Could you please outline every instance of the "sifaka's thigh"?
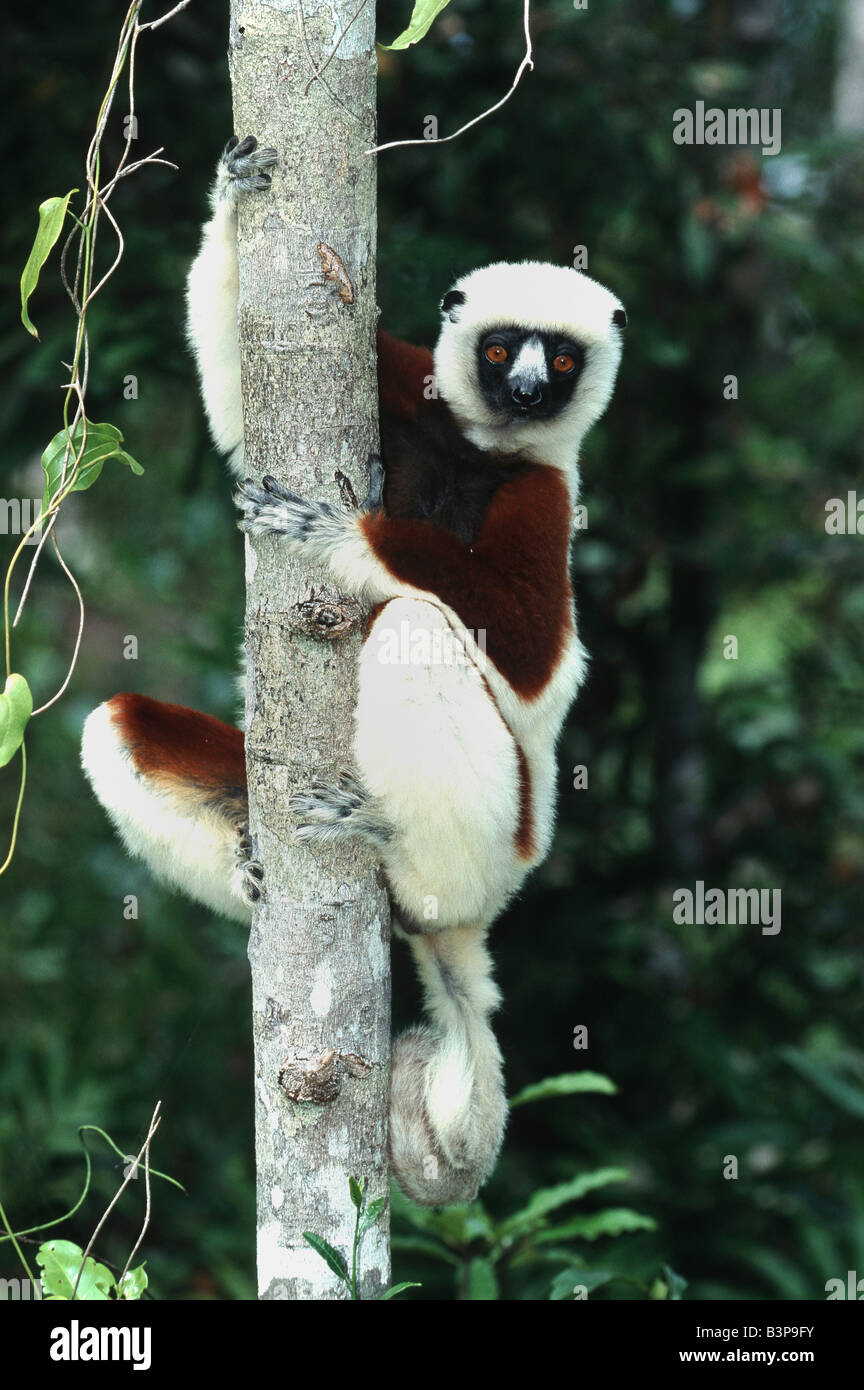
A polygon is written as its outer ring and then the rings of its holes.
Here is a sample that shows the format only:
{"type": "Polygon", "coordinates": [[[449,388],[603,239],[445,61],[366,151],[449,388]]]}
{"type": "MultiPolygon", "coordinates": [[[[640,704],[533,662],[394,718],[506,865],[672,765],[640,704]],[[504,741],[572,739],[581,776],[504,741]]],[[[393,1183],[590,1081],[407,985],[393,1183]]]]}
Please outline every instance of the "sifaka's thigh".
{"type": "Polygon", "coordinates": [[[521,878],[515,844],[519,821],[520,778],[517,748],[478,667],[469,659],[440,608],[423,600],[400,598],[386,604],[372,624],[361,655],[354,753],[363,781],[396,834],[382,857],[395,902],[419,925],[428,930],[493,920],[521,878]]]}

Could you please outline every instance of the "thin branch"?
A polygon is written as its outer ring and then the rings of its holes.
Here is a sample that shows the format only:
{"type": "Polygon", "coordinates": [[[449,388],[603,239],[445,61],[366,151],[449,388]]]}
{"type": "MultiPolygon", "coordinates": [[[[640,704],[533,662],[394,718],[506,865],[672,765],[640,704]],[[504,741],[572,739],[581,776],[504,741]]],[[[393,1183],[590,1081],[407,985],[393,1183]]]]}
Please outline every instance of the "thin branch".
{"type": "Polygon", "coordinates": [[[158,1101],[154,1110],[147,1136],[135,1161],[102,1216],[91,1236],[87,1246],[83,1253],[81,1265],[78,1272],[72,1294],[72,1298],[74,1302],[87,1259],[101,1230],[114,1207],[125,1189],[136,1175],[138,1165],[142,1157],[148,1150],[151,1142],[161,1122],[159,1112],[162,1101],[158,1101]]]}
{"type": "Polygon", "coordinates": [[[56,506],[52,513],[49,506],[50,515],[43,522],[43,532],[33,556],[12,625],[13,630],[17,626],[23,610],[41,553],[54,527],[58,513],[56,506]]]}
{"type": "Polygon", "coordinates": [[[117,1281],[118,1293],[122,1292],[122,1284],[128,1272],[132,1262],[142,1243],[150,1223],[151,1215],[150,1154],[149,1138],[144,1147],[145,1179],[145,1216],[139,1236],[128,1258],[119,1280],[117,1281]]]}
{"type": "Polygon", "coordinates": [[[309,89],[313,82],[320,79],[323,73],[332,61],[348,32],[367,4],[369,0],[361,0],[359,5],[340,34],[331,52],[322,65],[309,79],[304,89],[304,96],[308,95],[309,89]]]}
{"type": "MultiPolygon", "coordinates": [[[[306,58],[313,75],[307,84],[306,93],[312,81],[320,81],[322,86],[333,102],[337,106],[361,129],[365,129],[364,122],[342,102],[321,75],[324,70],[317,67],[310,51],[307,39],[305,24],[305,18],[301,0],[296,0],[296,15],[302,43],[306,58]]],[[[337,45],[341,42],[347,27],[340,36],[337,45]]]]}
{"type": "Polygon", "coordinates": [[[513,94],[518,86],[525,71],[533,68],[533,52],[529,22],[530,0],[524,0],[523,25],[526,47],[525,54],[518,68],[509,90],[498,102],[469,121],[450,135],[428,139],[422,138],[393,141],[364,151],[365,155],[379,154],[383,151],[399,147],[415,145],[432,145],[452,141],[503,107],[513,94]]]}
{"type": "Polygon", "coordinates": [[[162,16],[153,21],[138,25],[140,31],[156,29],[167,22],[177,14],[188,6],[191,0],[180,0],[180,2],[162,16]]]}
{"type": "Polygon", "coordinates": [[[66,676],[62,684],[52,697],[37,709],[32,712],[31,718],[44,712],[60,699],[67,689],[75,670],[82,641],[85,619],[85,607],[82,593],[79,585],[75,577],[67,565],[60,550],[56,535],[52,532],[51,539],[58,561],[74,590],[78,601],[79,609],[79,618],[74,650],[66,676]]]}

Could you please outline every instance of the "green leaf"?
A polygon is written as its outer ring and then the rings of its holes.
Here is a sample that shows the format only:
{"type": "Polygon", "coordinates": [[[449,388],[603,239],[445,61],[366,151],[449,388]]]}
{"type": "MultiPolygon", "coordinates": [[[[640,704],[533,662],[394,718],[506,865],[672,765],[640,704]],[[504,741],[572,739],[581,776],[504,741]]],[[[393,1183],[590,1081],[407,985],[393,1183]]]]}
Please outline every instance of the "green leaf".
{"type": "Polygon", "coordinates": [[[39,205],[39,224],[33,245],[21,276],[20,286],[21,294],[21,317],[23,325],[38,340],[39,335],[29,316],[28,301],[38,283],[40,271],[58,238],[64,222],[70,198],[78,189],[72,189],[63,197],[51,197],[39,205]]]}
{"type": "Polygon", "coordinates": [[[593,1071],[582,1071],[563,1074],[555,1077],[550,1077],[526,1087],[514,1096],[509,1103],[511,1109],[523,1104],[552,1097],[587,1092],[606,1094],[617,1094],[617,1086],[607,1077],[593,1071]]]}
{"type": "Polygon", "coordinates": [[[141,464],[136,460],[125,450],[118,450],[113,456],[120,462],[129,468],[132,473],[136,476],[142,476],[145,470],[141,464]]]}
{"type": "Polygon", "coordinates": [[[400,1283],[383,1292],[379,1297],[378,1301],[387,1301],[395,1297],[400,1293],[409,1288],[416,1287],[422,1287],[422,1284],[408,1281],[400,1283]]]}
{"type": "Polygon", "coordinates": [[[593,1240],[601,1236],[617,1236],[625,1232],[639,1230],[655,1230],[658,1224],[651,1218],[626,1208],[614,1208],[580,1217],[575,1217],[571,1220],[539,1231],[533,1238],[536,1243],[549,1241],[579,1239],[593,1240]]]}
{"type": "MultiPolygon", "coordinates": [[[[98,479],[105,461],[114,458],[129,468],[133,474],[140,476],[144,471],[141,465],[120,446],[124,438],[119,429],[108,423],[87,422],[86,440],[84,440],[84,421],[78,421],[73,432],[66,477],[68,483],[74,458],[81,454],[77,472],[71,491],[78,492],[89,489],[98,479]],[[81,452],[82,440],[85,446],[81,452]]],[[[43,452],[41,462],[45,480],[41,511],[46,514],[52,495],[58,490],[63,473],[68,437],[65,428],[56,434],[43,452]]]]}
{"type": "Polygon", "coordinates": [[[148,1278],[144,1263],[135,1269],[130,1269],[122,1278],[118,1287],[118,1297],[130,1301],[140,1299],[148,1285],[148,1278]]]}
{"type": "Polygon", "coordinates": [[[597,1288],[611,1281],[615,1275],[607,1272],[586,1270],[576,1267],[571,1267],[558,1274],[550,1286],[549,1301],[560,1301],[573,1299],[575,1286],[583,1286],[589,1295],[597,1288]]]}
{"type": "Polygon", "coordinates": [[[759,1272],[776,1290],[780,1299],[792,1301],[806,1301],[812,1294],[812,1279],[784,1255],[763,1247],[751,1247],[740,1252],[738,1257],[759,1272]]]}
{"type": "Polygon", "coordinates": [[[372,1201],[366,1209],[363,1216],[360,1227],[360,1235],[364,1234],[376,1223],[385,1207],[388,1199],[386,1195],[372,1201]]]}
{"type": "Polygon", "coordinates": [[[547,1213],[571,1201],[577,1200],[590,1191],[611,1183],[624,1181],[630,1176],[625,1168],[610,1167],[582,1174],[569,1182],[535,1192],[527,1206],[502,1223],[499,1229],[501,1236],[520,1235],[541,1225],[547,1213]]]}
{"type": "Polygon", "coordinates": [[[663,1265],[663,1273],[666,1279],[669,1291],[668,1298],[672,1301],[680,1301],[688,1285],[688,1281],[682,1276],[678,1274],[668,1265],[663,1265]]]}
{"type": "Polygon", "coordinates": [[[417,1236],[393,1236],[391,1243],[392,1250],[404,1253],[417,1254],[438,1260],[451,1266],[460,1267],[461,1262],[457,1256],[440,1243],[417,1236]]]}
{"type": "Polygon", "coordinates": [[[346,1265],[342,1255],[337,1251],[325,1240],[314,1233],[304,1231],[303,1236],[307,1242],[325,1261],[331,1270],[346,1283],[350,1282],[346,1265]]]}
{"type": "Polygon", "coordinates": [[[494,1301],[498,1299],[498,1285],[495,1268],[492,1262],[484,1258],[475,1258],[470,1263],[468,1271],[468,1279],[466,1296],[468,1300],[479,1301],[494,1301]]]}
{"type": "Polygon", "coordinates": [[[349,1190],[352,1203],[357,1211],[360,1211],[363,1199],[364,1179],[358,1180],[351,1175],[349,1178],[349,1190]]]}
{"type": "Polygon", "coordinates": [[[7,678],[4,691],[0,696],[0,767],[7,765],[22,744],[26,727],[33,709],[33,698],[28,684],[25,678],[19,674],[12,674],[7,678]]]}
{"type": "Polygon", "coordinates": [[[391,1209],[396,1219],[403,1219],[417,1230],[434,1235],[452,1247],[464,1247],[476,1240],[494,1241],[496,1233],[495,1225],[479,1201],[466,1205],[455,1205],[438,1209],[417,1206],[404,1197],[396,1186],[391,1186],[391,1209]]]}
{"type": "Polygon", "coordinates": [[[79,1281],[78,1276],[84,1251],[73,1242],[62,1240],[54,1240],[41,1244],[35,1259],[42,1269],[42,1287],[51,1298],[62,1300],[71,1300],[77,1279],[78,1287],[74,1299],[85,1301],[107,1301],[116,1287],[113,1274],[104,1266],[97,1263],[88,1255],[79,1281]]]}
{"type": "Polygon", "coordinates": [[[864,1091],[844,1079],[834,1071],[795,1048],[788,1047],[780,1050],[780,1055],[803,1077],[842,1109],[858,1118],[864,1118],[864,1091]]]}
{"type": "Polygon", "coordinates": [[[403,50],[421,40],[426,34],[434,21],[447,5],[450,0],[415,0],[414,8],[407,28],[390,45],[381,45],[388,50],[403,50]]]}

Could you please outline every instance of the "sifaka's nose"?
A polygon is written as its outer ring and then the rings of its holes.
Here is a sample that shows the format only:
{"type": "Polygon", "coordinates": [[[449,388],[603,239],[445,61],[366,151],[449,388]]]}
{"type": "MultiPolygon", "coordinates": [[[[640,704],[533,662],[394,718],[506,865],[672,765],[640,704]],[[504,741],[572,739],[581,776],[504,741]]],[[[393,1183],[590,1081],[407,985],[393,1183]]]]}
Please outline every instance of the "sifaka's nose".
{"type": "Polygon", "coordinates": [[[516,406],[527,409],[538,405],[542,402],[543,396],[542,388],[538,383],[527,390],[520,386],[514,386],[511,391],[511,399],[516,406]]]}

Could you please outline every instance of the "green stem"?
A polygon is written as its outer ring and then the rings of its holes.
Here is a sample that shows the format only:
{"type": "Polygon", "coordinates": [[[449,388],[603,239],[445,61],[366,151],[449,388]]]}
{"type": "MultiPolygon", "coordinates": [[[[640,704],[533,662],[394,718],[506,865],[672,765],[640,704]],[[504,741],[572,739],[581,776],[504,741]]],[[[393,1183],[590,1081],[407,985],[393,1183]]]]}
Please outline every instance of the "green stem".
{"type": "Polygon", "coordinates": [[[22,740],[21,747],[21,760],[22,766],[20,787],[14,816],[10,846],[6,859],[0,869],[0,876],[4,873],[10,864],[14,854],[16,843],[19,823],[26,783],[27,766],[26,759],[26,746],[22,740]]]}
{"type": "MultiPolygon", "coordinates": [[[[61,1216],[44,1223],[14,1233],[10,1231],[7,1237],[0,1237],[0,1243],[6,1239],[29,1236],[56,1226],[68,1220],[80,1209],[88,1194],[92,1175],[92,1162],[83,1136],[85,1131],[93,1131],[101,1136],[120,1158],[126,1159],[127,1155],[118,1147],[110,1136],[97,1125],[83,1125],[78,1127],[77,1133],[83,1149],[86,1170],[83,1190],[77,1201],[71,1209],[61,1216]]],[[[162,1178],[182,1191],[185,1190],[179,1182],[168,1175],[150,1167],[151,1176],[162,1178]]]]}
{"type": "Polygon", "coordinates": [[[31,1283],[35,1285],[35,1280],[32,1272],[17,1241],[16,1236],[12,1231],[4,1207],[0,1201],[0,1217],[19,1258],[24,1269],[31,1283]]]}
{"type": "Polygon", "coordinates": [[[351,1296],[353,1300],[357,1300],[357,1270],[359,1239],[360,1211],[358,1207],[355,1216],[355,1224],[352,1253],[351,1296]]]}

